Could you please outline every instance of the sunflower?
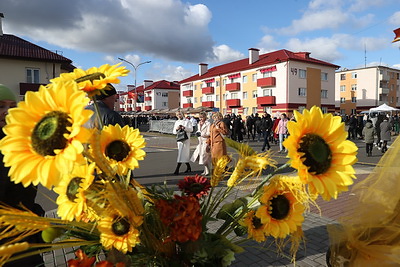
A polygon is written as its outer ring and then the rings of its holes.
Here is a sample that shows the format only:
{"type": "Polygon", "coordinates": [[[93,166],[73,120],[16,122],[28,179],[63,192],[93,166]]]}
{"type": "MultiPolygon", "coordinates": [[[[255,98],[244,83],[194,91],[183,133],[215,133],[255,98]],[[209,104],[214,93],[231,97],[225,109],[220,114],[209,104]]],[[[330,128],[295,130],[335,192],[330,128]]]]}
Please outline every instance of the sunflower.
{"type": "Polygon", "coordinates": [[[139,237],[139,230],[133,226],[128,217],[122,217],[116,214],[104,217],[98,222],[98,228],[100,232],[100,240],[105,249],[109,249],[114,248],[124,253],[131,252],[133,247],[140,242],[139,237]]]}
{"type": "Polygon", "coordinates": [[[122,128],[118,125],[109,125],[104,127],[101,132],[100,139],[100,149],[107,159],[111,167],[116,168],[117,174],[124,175],[131,169],[139,168],[138,160],[143,160],[146,154],[143,149],[145,146],[145,141],[138,129],[133,129],[127,125],[122,128]]]}
{"type": "Polygon", "coordinates": [[[75,219],[79,222],[84,214],[84,213],[88,213],[87,208],[87,201],[85,196],[84,191],[87,190],[92,183],[94,179],[94,174],[95,164],[93,163],[89,165],[85,164],[76,166],[70,174],[65,174],[63,178],[57,186],[53,190],[59,195],[56,201],[58,207],[57,212],[58,216],[62,219],[71,221],[75,219]]]}
{"type": "Polygon", "coordinates": [[[195,176],[188,176],[184,177],[184,180],[179,180],[178,185],[179,189],[189,196],[193,196],[199,199],[203,196],[207,195],[211,187],[210,185],[210,181],[205,177],[196,174],[195,176]]]}
{"type": "Polygon", "coordinates": [[[90,135],[90,131],[82,126],[92,116],[93,112],[84,108],[88,102],[84,92],[78,90],[75,82],[64,82],[55,84],[50,88],[41,86],[38,92],[26,92],[25,101],[19,103],[17,108],[11,109],[7,118],[7,124],[4,128],[5,137],[0,141],[0,149],[4,155],[5,166],[11,167],[9,172],[12,182],[21,183],[26,187],[30,184],[36,185],[40,183],[47,188],[58,184],[63,171],[67,173],[72,169],[74,161],[83,160],[82,152],[84,148],[82,144],[87,141],[90,135]]]}
{"type": "Polygon", "coordinates": [[[265,225],[261,223],[261,219],[256,216],[255,217],[255,212],[254,210],[250,210],[244,217],[240,224],[246,227],[247,227],[248,237],[249,238],[254,240],[258,242],[262,242],[266,240],[266,237],[264,231],[265,225]]]}
{"type": "Polygon", "coordinates": [[[281,176],[279,175],[272,178],[269,185],[263,187],[263,193],[259,200],[262,205],[257,209],[255,216],[261,219],[261,223],[265,225],[264,232],[267,235],[271,235],[276,238],[284,238],[288,235],[297,231],[299,225],[300,227],[304,219],[303,214],[305,207],[302,202],[307,199],[304,191],[303,186],[298,177],[281,176]]]}
{"type": "Polygon", "coordinates": [[[79,89],[85,91],[88,95],[90,97],[94,95],[99,95],[104,90],[108,90],[107,83],[118,83],[121,81],[117,78],[120,76],[125,76],[130,72],[123,66],[118,66],[122,63],[118,63],[120,64],[112,65],[106,64],[99,67],[93,67],[87,70],[86,71],[78,68],[74,69],[74,71],[69,73],[63,73],[58,77],[49,81],[56,82],[60,80],[65,81],[74,81],[78,83],[79,89]]]}
{"type": "Polygon", "coordinates": [[[347,135],[344,124],[339,116],[332,116],[332,114],[322,114],[320,108],[313,106],[310,111],[304,110],[303,115],[296,111],[294,113],[297,122],[290,121],[288,124],[289,137],[285,140],[283,144],[288,150],[288,156],[291,160],[291,166],[298,170],[302,182],[308,184],[310,193],[314,195],[320,194],[325,200],[336,199],[339,193],[343,191],[347,191],[349,185],[353,184],[353,179],[355,179],[355,172],[352,166],[357,160],[357,148],[355,144],[347,139],[347,135]]]}

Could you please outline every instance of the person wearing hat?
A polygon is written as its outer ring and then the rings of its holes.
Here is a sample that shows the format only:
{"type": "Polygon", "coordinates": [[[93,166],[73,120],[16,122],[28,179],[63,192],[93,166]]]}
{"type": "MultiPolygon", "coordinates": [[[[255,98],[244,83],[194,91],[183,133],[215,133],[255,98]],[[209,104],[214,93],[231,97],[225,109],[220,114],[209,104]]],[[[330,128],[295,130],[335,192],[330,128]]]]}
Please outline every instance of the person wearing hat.
{"type": "MultiPolygon", "coordinates": [[[[109,125],[114,125],[119,124],[122,128],[125,124],[122,117],[119,113],[114,110],[114,105],[117,98],[117,93],[115,87],[110,84],[108,84],[109,89],[104,90],[105,94],[97,95],[96,98],[96,102],[99,108],[100,115],[102,122],[104,126],[109,125]]],[[[92,118],[84,125],[88,128],[101,128],[97,120],[97,115],[93,114],[92,118]]],[[[94,103],[86,107],[95,112],[94,103]]]]}
{"type": "MultiPolygon", "coordinates": [[[[16,184],[10,181],[8,174],[10,168],[5,166],[3,162],[3,154],[0,152],[0,202],[4,203],[15,208],[21,208],[22,205],[30,210],[40,216],[44,216],[44,209],[38,204],[34,202],[37,194],[37,187],[32,185],[25,188],[22,184],[16,184]]],[[[6,117],[10,108],[16,107],[17,99],[13,91],[4,85],[0,83],[0,139],[6,136],[3,131],[3,128],[6,124],[6,117]]],[[[39,255],[35,255],[28,257],[5,264],[4,266],[42,266],[44,265],[42,257],[39,255]]],[[[36,234],[26,238],[26,241],[33,243],[38,243],[43,242],[41,239],[40,234],[36,234]]]]}

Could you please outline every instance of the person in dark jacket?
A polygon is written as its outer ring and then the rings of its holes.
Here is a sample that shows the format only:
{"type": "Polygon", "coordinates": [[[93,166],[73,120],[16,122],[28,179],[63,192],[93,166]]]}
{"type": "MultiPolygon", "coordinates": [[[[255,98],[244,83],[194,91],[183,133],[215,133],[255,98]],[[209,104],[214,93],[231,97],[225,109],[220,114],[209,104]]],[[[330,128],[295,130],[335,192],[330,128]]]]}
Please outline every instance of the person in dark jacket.
{"type": "MultiPolygon", "coordinates": [[[[3,162],[3,154],[0,152],[0,202],[14,208],[21,209],[23,206],[40,216],[44,216],[44,211],[42,207],[34,201],[37,194],[37,187],[32,185],[25,187],[21,184],[10,181],[8,174],[10,168],[5,166],[3,162]]],[[[0,83],[0,140],[6,136],[3,131],[3,127],[7,124],[5,118],[10,108],[16,107],[16,97],[12,90],[0,83]]],[[[27,257],[6,264],[3,266],[44,266],[43,258],[38,254],[27,257]]],[[[40,234],[35,234],[27,237],[23,240],[32,243],[43,243],[40,234]]],[[[0,240],[1,245],[5,240],[0,240]]]]}
{"type": "Polygon", "coordinates": [[[350,117],[349,121],[348,134],[348,138],[351,139],[355,140],[357,136],[357,119],[353,113],[350,117]]]}
{"type": "Polygon", "coordinates": [[[271,115],[267,113],[263,119],[262,127],[264,132],[264,142],[262,147],[262,151],[264,151],[267,146],[267,150],[271,149],[270,148],[269,139],[271,135],[271,131],[273,123],[271,117],[271,115]]]}
{"type": "MultiPolygon", "coordinates": [[[[110,125],[114,125],[118,124],[122,127],[125,126],[124,120],[120,114],[114,110],[115,101],[118,97],[116,90],[110,83],[108,85],[110,89],[105,90],[105,94],[97,95],[96,98],[96,102],[99,108],[100,115],[102,122],[104,126],[110,125]]],[[[90,119],[85,125],[88,128],[101,128],[97,118],[97,114],[93,114],[93,115],[90,119]]],[[[95,112],[95,107],[93,103],[85,108],[95,112]]]]}
{"type": "Polygon", "coordinates": [[[384,117],[383,121],[380,125],[380,135],[382,142],[382,146],[381,150],[383,154],[384,153],[387,151],[387,145],[390,140],[391,142],[391,135],[392,125],[389,121],[387,117],[384,117]]]}
{"type": "Polygon", "coordinates": [[[366,153],[368,157],[372,156],[372,151],[374,140],[374,136],[376,135],[376,131],[374,126],[373,125],[371,120],[367,120],[365,125],[362,131],[362,136],[363,134],[366,145],[366,153]]]}

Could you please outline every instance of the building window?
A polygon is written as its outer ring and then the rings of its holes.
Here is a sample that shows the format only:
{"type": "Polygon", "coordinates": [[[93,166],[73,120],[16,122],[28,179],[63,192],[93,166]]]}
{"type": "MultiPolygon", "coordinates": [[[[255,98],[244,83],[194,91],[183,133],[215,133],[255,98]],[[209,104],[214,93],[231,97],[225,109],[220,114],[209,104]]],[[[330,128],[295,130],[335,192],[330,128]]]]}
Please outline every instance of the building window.
{"type": "Polygon", "coordinates": [[[298,109],[299,112],[302,113],[303,113],[303,110],[307,107],[305,106],[299,106],[298,109]]]}
{"type": "Polygon", "coordinates": [[[253,90],[255,91],[252,91],[252,96],[253,98],[257,98],[258,94],[257,95],[257,90],[253,90]]]}
{"type": "Polygon", "coordinates": [[[356,114],[357,112],[357,110],[355,109],[351,109],[351,114],[356,114]]]}
{"type": "Polygon", "coordinates": [[[357,79],[357,72],[352,72],[352,79],[357,79]]]}
{"type": "Polygon", "coordinates": [[[219,81],[216,81],[216,87],[219,87],[219,81]]]}
{"type": "Polygon", "coordinates": [[[340,112],[340,114],[345,115],[346,113],[346,109],[341,109],[340,112]]]}
{"type": "Polygon", "coordinates": [[[340,80],[346,80],[346,74],[341,74],[340,76],[340,80]]]}
{"type": "Polygon", "coordinates": [[[197,97],[194,97],[194,103],[197,103],[197,97]]]}
{"type": "Polygon", "coordinates": [[[165,107],[168,105],[168,102],[162,102],[162,106],[165,107]]]}
{"type": "Polygon", "coordinates": [[[321,98],[328,98],[328,90],[321,90],[321,98]]]}
{"type": "Polygon", "coordinates": [[[327,81],[328,79],[328,73],[324,72],[321,72],[321,80],[323,81],[327,81]]]}
{"type": "Polygon", "coordinates": [[[358,90],[357,89],[357,84],[352,84],[351,86],[351,90],[354,91],[358,90]]]}
{"type": "Polygon", "coordinates": [[[263,92],[263,96],[272,96],[272,89],[264,89],[263,92]]]}
{"type": "Polygon", "coordinates": [[[395,102],[394,101],[394,97],[392,95],[391,99],[391,103],[395,102]]]}
{"type": "Polygon", "coordinates": [[[168,97],[168,93],[162,93],[162,97],[168,97]]]}
{"type": "Polygon", "coordinates": [[[301,96],[306,96],[306,88],[298,88],[298,95],[301,96]]]}
{"type": "Polygon", "coordinates": [[[220,95],[216,95],[216,101],[220,101],[220,95]]]}
{"type": "Polygon", "coordinates": [[[206,100],[207,101],[212,101],[213,100],[212,97],[213,96],[207,95],[206,100]]]}
{"type": "Polygon", "coordinates": [[[206,87],[212,87],[212,82],[207,82],[206,85],[206,87]]]}
{"type": "Polygon", "coordinates": [[[225,86],[227,81],[226,79],[223,79],[223,86],[225,86]]]}
{"type": "Polygon", "coordinates": [[[252,114],[256,114],[257,112],[257,107],[252,107],[252,114]]]}
{"type": "Polygon", "coordinates": [[[26,68],[26,82],[29,83],[40,83],[40,74],[39,69],[26,68]]]}
{"type": "Polygon", "coordinates": [[[224,102],[227,98],[227,94],[223,94],[223,100],[224,102]]]}
{"type": "Polygon", "coordinates": [[[243,115],[248,115],[248,107],[244,107],[243,110],[243,115]]]}
{"type": "Polygon", "coordinates": [[[321,108],[322,113],[324,113],[324,114],[328,112],[328,111],[327,107],[323,106],[321,108]]]}
{"type": "Polygon", "coordinates": [[[238,93],[231,93],[231,99],[238,99],[238,93]]]}
{"type": "Polygon", "coordinates": [[[248,93],[247,92],[243,92],[243,99],[247,99],[248,97],[248,93]]]}
{"type": "Polygon", "coordinates": [[[197,85],[194,85],[194,90],[197,90],[197,85]]]}
{"type": "Polygon", "coordinates": [[[346,98],[345,97],[341,97],[340,99],[340,103],[345,103],[346,102],[346,98]]]}
{"type": "Polygon", "coordinates": [[[272,72],[271,71],[267,71],[267,72],[262,73],[263,78],[272,77],[272,72]]]}
{"type": "Polygon", "coordinates": [[[247,75],[243,76],[242,79],[243,83],[247,83],[248,82],[248,78],[247,75]]]}
{"type": "Polygon", "coordinates": [[[255,82],[257,81],[257,74],[252,74],[252,81],[255,82]]]}
{"type": "Polygon", "coordinates": [[[305,79],[306,77],[306,70],[302,69],[299,69],[299,78],[305,79]]]}
{"type": "Polygon", "coordinates": [[[346,85],[341,85],[340,87],[340,91],[343,92],[347,91],[346,90],[346,85]]]}
{"type": "Polygon", "coordinates": [[[357,101],[357,97],[352,97],[351,100],[352,103],[356,103],[357,101]]]}

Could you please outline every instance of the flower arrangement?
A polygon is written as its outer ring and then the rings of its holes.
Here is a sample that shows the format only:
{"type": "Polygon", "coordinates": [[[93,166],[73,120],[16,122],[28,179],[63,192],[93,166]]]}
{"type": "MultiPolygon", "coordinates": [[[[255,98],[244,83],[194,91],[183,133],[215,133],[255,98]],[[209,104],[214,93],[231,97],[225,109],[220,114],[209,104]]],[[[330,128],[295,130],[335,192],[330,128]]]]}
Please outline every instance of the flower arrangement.
{"type": "Polygon", "coordinates": [[[10,110],[4,130],[7,136],[0,141],[0,149],[4,156],[4,164],[10,167],[10,179],[25,186],[41,184],[57,193],[58,218],[42,218],[23,207],[16,209],[1,204],[0,212],[1,233],[0,264],[30,255],[67,247],[80,247],[76,252],[76,258],[67,262],[71,266],[174,266],[228,266],[233,262],[235,254],[244,251],[242,244],[249,239],[264,243],[269,239],[282,247],[289,239],[293,260],[302,238],[303,214],[320,194],[325,200],[338,197],[339,193],[346,190],[353,182],[355,172],[352,166],[356,161],[357,147],[349,141],[340,118],[323,113],[317,106],[305,111],[301,114],[295,111],[296,122],[288,122],[289,137],[284,144],[288,151],[288,163],[277,169],[270,153],[256,153],[250,146],[226,139],[227,144],[238,152],[237,160],[225,155],[214,162],[212,174],[210,179],[198,175],[185,177],[174,190],[165,186],[145,187],[134,180],[131,170],[139,167],[139,162],[145,158],[145,140],[137,128],[104,125],[99,129],[88,129],[83,126],[93,114],[102,126],[99,113],[84,109],[87,104],[108,89],[107,83],[119,83],[118,77],[127,75],[128,70],[118,65],[107,65],[86,70],[76,69],[52,80],[49,85],[41,86],[38,92],[28,92],[24,101],[19,103],[17,107],[10,110]],[[41,232],[45,243],[25,243],[23,237],[41,232]],[[240,186],[252,185],[254,189],[235,198],[240,186]],[[275,175],[288,166],[295,168],[298,172],[288,175],[275,175]],[[267,176],[260,176],[267,168],[272,169],[267,176]],[[105,255],[104,261],[99,260],[100,253],[105,255]]]}

